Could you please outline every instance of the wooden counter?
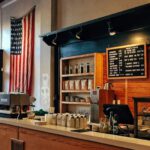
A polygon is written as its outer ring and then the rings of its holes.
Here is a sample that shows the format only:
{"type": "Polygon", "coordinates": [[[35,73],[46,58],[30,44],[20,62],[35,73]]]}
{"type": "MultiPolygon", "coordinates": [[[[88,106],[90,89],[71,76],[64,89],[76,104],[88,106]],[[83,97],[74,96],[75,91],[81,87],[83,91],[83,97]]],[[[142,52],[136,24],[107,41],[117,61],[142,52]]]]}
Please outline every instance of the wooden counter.
{"type": "Polygon", "coordinates": [[[6,142],[3,147],[1,146],[0,145],[0,150],[11,150],[11,146],[7,145],[10,144],[10,138],[14,138],[25,142],[25,150],[49,150],[47,149],[56,150],[92,150],[121,150],[128,149],[145,150],[149,150],[150,148],[150,141],[138,139],[119,136],[114,135],[91,132],[77,133],[71,132],[71,130],[72,129],[58,126],[47,125],[41,126],[34,125],[34,121],[32,120],[27,120],[29,119],[24,120],[8,119],[0,118],[0,138],[1,142],[6,141],[6,142]],[[3,137],[5,134],[5,138],[3,137]]]}

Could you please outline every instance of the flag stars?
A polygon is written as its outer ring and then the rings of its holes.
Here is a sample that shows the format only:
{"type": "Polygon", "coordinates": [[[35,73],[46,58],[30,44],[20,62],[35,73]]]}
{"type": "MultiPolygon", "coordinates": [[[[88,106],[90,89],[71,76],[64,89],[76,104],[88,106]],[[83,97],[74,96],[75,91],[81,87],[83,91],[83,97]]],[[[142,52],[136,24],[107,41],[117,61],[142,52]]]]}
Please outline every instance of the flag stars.
{"type": "Polygon", "coordinates": [[[11,54],[20,54],[21,52],[21,51],[22,45],[21,47],[22,43],[22,19],[11,19],[11,54]]]}

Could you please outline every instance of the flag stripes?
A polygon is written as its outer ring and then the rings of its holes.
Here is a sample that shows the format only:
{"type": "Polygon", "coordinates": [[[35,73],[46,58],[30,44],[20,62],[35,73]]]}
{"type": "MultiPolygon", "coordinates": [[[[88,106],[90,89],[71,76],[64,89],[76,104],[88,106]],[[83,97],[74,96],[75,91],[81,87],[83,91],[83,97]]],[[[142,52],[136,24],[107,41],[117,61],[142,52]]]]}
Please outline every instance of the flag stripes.
{"type": "Polygon", "coordinates": [[[9,91],[12,92],[22,92],[27,93],[31,95],[32,85],[33,64],[34,48],[34,36],[35,16],[35,7],[32,11],[25,16],[20,19],[12,19],[11,22],[11,47],[10,66],[10,80],[9,91]]]}

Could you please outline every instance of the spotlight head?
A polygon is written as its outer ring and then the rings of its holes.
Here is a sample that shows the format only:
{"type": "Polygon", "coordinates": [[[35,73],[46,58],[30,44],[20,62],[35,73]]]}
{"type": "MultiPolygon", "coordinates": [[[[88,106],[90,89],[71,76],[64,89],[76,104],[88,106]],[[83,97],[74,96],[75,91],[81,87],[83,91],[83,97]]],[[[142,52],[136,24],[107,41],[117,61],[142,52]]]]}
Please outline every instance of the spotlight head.
{"type": "Polygon", "coordinates": [[[76,39],[80,40],[81,38],[82,30],[83,32],[82,26],[81,26],[79,31],[77,32],[75,36],[76,38],[76,39]]]}
{"type": "Polygon", "coordinates": [[[51,43],[54,45],[57,45],[56,41],[53,39],[51,43]]]}
{"type": "Polygon", "coordinates": [[[113,28],[111,24],[111,22],[107,22],[108,26],[108,32],[110,36],[112,36],[116,35],[116,32],[113,28]]]}
{"type": "Polygon", "coordinates": [[[75,35],[76,39],[80,40],[81,38],[79,34],[77,34],[75,35]]]}
{"type": "Polygon", "coordinates": [[[52,44],[56,46],[57,44],[56,39],[57,41],[57,33],[54,38],[51,42],[52,44]]]}
{"type": "Polygon", "coordinates": [[[111,31],[110,30],[109,35],[112,36],[116,35],[116,31],[111,31]]]}

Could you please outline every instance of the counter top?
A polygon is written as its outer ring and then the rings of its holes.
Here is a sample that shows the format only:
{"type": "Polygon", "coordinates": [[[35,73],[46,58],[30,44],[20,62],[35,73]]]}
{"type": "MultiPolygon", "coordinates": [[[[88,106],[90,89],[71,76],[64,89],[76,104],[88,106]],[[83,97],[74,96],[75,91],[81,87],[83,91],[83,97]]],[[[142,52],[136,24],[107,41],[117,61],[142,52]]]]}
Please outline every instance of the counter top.
{"type": "Polygon", "coordinates": [[[106,134],[95,132],[90,131],[88,132],[78,133],[70,131],[73,129],[64,127],[51,125],[45,125],[39,126],[41,125],[35,125],[34,120],[25,119],[21,120],[13,119],[0,118],[0,124],[5,124],[14,126],[19,127],[25,128],[38,131],[49,133],[60,135],[84,140],[89,141],[106,144],[109,145],[131,149],[142,150],[150,150],[150,141],[148,140],[144,140],[128,137],[118,136],[116,135],[106,134]]]}

